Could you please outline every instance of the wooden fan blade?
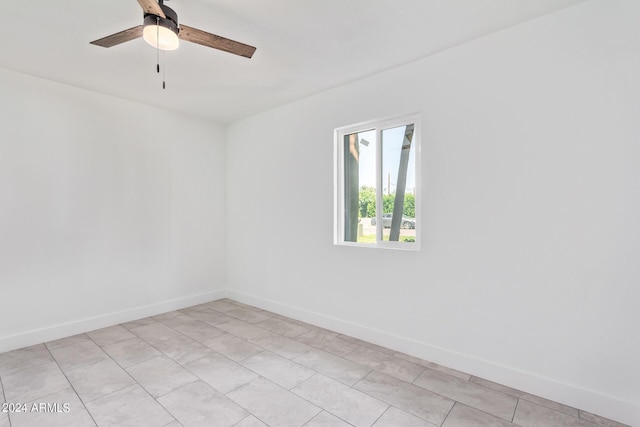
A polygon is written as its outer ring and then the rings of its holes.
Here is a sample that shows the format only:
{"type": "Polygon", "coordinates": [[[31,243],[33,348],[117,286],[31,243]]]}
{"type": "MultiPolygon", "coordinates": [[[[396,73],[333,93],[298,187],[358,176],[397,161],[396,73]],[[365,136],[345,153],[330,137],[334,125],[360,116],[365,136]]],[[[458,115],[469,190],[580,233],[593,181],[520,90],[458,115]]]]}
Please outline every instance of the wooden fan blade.
{"type": "Polygon", "coordinates": [[[216,49],[248,58],[251,58],[256,49],[255,47],[232,40],[184,25],[180,25],[180,30],[178,34],[180,39],[199,44],[216,49]]]}
{"type": "Polygon", "coordinates": [[[143,36],[143,27],[144,26],[140,25],[135,27],[116,33],[94,41],[89,43],[92,44],[103,47],[107,48],[129,41],[143,36]]]}
{"type": "Polygon", "coordinates": [[[167,18],[166,17],[163,11],[158,3],[154,0],[137,0],[140,5],[145,13],[149,13],[163,18],[167,18]]]}

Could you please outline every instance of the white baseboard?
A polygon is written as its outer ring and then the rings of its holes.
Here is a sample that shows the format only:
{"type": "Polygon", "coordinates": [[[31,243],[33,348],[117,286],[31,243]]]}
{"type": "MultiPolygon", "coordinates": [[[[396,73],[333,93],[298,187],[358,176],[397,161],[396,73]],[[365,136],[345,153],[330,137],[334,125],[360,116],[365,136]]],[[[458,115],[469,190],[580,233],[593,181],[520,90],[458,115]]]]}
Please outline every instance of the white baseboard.
{"type": "Polygon", "coordinates": [[[525,371],[425,343],[326,315],[240,292],[229,290],[226,296],[234,300],[357,338],[423,359],[427,360],[538,396],[633,426],[640,426],[640,404],[605,394],[525,371]]]}
{"type": "Polygon", "coordinates": [[[96,316],[62,324],[55,325],[33,330],[18,334],[0,338],[0,353],[66,337],[89,331],[123,323],[207,302],[227,297],[227,290],[219,290],[160,302],[96,316]]]}

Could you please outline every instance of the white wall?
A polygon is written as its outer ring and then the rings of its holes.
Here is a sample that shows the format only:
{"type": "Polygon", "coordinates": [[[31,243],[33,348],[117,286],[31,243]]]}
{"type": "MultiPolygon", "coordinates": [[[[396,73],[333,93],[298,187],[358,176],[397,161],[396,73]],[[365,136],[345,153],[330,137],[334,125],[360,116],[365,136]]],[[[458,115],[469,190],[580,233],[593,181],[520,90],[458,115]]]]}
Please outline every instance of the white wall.
{"type": "Polygon", "coordinates": [[[232,297],[321,324],[627,423],[640,424],[640,341],[638,337],[640,289],[640,102],[640,36],[637,30],[640,2],[596,0],[529,22],[390,71],[367,78],[233,124],[228,130],[227,153],[228,274],[232,297]],[[422,252],[416,253],[333,246],[332,129],[366,120],[420,111],[423,125],[422,252]]]}
{"type": "Polygon", "coordinates": [[[224,128],[218,125],[130,102],[6,71],[0,72],[0,351],[59,337],[213,299],[225,285],[224,198],[225,163],[224,128]]]}

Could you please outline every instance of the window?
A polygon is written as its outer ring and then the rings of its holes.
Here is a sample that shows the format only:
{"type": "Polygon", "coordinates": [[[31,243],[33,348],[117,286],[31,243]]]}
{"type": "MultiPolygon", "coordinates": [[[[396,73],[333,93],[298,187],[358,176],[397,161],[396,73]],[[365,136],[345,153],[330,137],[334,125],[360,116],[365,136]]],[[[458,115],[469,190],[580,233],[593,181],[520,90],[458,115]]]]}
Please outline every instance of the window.
{"type": "Polygon", "coordinates": [[[419,191],[419,167],[420,132],[418,114],[394,119],[378,120],[335,129],[335,197],[334,240],[335,244],[369,247],[382,247],[413,250],[419,250],[419,191]]]}

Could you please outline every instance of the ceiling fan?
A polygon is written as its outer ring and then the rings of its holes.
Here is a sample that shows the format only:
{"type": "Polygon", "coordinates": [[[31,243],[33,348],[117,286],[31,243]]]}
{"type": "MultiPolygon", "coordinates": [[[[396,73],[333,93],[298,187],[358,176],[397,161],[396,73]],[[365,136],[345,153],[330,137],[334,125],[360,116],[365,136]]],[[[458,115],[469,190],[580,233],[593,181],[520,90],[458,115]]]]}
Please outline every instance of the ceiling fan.
{"type": "Polygon", "coordinates": [[[91,42],[91,44],[107,48],[141,37],[152,46],[160,50],[174,50],[178,48],[180,39],[245,57],[250,59],[255,51],[255,47],[216,35],[194,28],[179,24],[177,13],[172,9],[164,5],[164,0],[137,0],[144,12],[143,17],[143,24],[105,37],[91,42]]]}

